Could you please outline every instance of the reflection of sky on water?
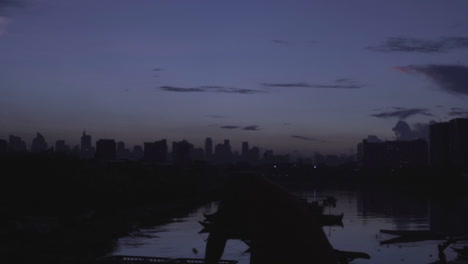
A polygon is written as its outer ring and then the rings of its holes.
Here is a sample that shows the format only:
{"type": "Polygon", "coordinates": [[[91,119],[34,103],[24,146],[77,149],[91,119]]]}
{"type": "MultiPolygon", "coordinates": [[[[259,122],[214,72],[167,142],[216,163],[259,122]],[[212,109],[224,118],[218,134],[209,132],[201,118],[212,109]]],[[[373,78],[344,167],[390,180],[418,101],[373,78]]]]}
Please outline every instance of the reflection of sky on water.
{"type": "MultiPolygon", "coordinates": [[[[417,264],[429,263],[437,260],[437,244],[442,241],[429,241],[384,245],[380,245],[381,241],[391,239],[396,236],[380,233],[379,229],[392,229],[425,230],[430,228],[429,216],[430,212],[428,201],[416,201],[405,196],[379,192],[371,193],[360,193],[352,191],[326,191],[315,193],[316,200],[323,196],[333,196],[337,198],[337,208],[326,208],[325,213],[338,214],[344,213],[343,227],[324,227],[324,231],[334,248],[349,251],[358,251],[365,252],[371,255],[371,260],[358,259],[351,263],[376,263],[383,264],[406,263],[417,264]]],[[[185,218],[174,219],[177,221],[163,226],[143,229],[119,240],[117,250],[112,254],[169,257],[203,258],[208,234],[197,234],[202,229],[198,221],[204,220],[203,213],[211,213],[216,211],[217,204],[210,203],[201,207],[194,213],[185,218]],[[193,251],[195,247],[197,254],[193,251]]],[[[244,243],[236,240],[229,240],[227,244],[223,259],[239,260],[239,264],[249,264],[249,254],[243,252],[248,248],[244,243]]],[[[297,195],[310,201],[314,200],[314,191],[308,192],[298,192],[297,195]]],[[[446,254],[448,259],[453,259],[457,255],[448,247],[446,254]]],[[[456,246],[464,245],[460,243],[456,246]]]]}

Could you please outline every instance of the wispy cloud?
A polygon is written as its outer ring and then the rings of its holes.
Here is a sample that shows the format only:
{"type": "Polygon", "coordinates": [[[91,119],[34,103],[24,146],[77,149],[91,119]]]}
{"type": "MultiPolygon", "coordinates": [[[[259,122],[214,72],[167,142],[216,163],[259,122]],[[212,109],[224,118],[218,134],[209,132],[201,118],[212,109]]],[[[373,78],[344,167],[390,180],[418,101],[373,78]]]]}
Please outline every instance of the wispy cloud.
{"type": "Polygon", "coordinates": [[[317,140],[316,138],[312,138],[304,136],[295,135],[291,135],[292,138],[294,138],[307,141],[313,141],[317,140]]]}
{"type": "Polygon", "coordinates": [[[8,18],[4,17],[1,17],[0,15],[0,37],[2,37],[6,32],[6,28],[10,21],[8,18]]]}
{"type": "Polygon", "coordinates": [[[0,37],[1,37],[6,33],[6,29],[7,25],[12,21],[8,18],[8,12],[10,8],[19,7],[20,7],[24,6],[24,2],[19,0],[0,0],[0,37]]]}
{"type": "Polygon", "coordinates": [[[20,7],[24,5],[24,1],[16,0],[0,0],[0,14],[5,13],[8,8],[13,7],[20,7]]]}
{"type": "Polygon", "coordinates": [[[294,43],[290,41],[277,39],[272,40],[273,43],[286,46],[294,45],[294,43]]]}
{"type": "Polygon", "coordinates": [[[406,109],[393,111],[383,112],[370,115],[372,116],[380,118],[393,118],[395,117],[401,120],[403,120],[409,117],[414,115],[418,115],[433,116],[432,114],[425,109],[417,108],[413,108],[409,109],[406,109]]]}
{"type": "Polygon", "coordinates": [[[355,81],[351,79],[347,78],[340,78],[329,84],[312,84],[305,82],[280,83],[262,83],[263,86],[268,87],[273,87],[294,88],[314,88],[337,89],[358,89],[363,87],[363,85],[359,84],[355,81]]]}
{"type": "Polygon", "coordinates": [[[436,40],[430,40],[420,39],[405,37],[393,37],[387,39],[387,41],[380,45],[368,47],[367,49],[375,51],[386,52],[405,52],[428,53],[437,53],[446,52],[450,50],[468,48],[468,37],[443,37],[436,40]]]}
{"type": "Polygon", "coordinates": [[[205,90],[200,88],[185,88],[169,86],[161,86],[160,89],[165,91],[176,92],[181,92],[185,93],[192,92],[205,92],[205,90]]]}
{"type": "Polygon", "coordinates": [[[158,72],[164,70],[161,68],[154,68],[151,70],[158,72]]]}
{"type": "Polygon", "coordinates": [[[257,125],[243,126],[245,127],[234,125],[225,125],[223,126],[219,126],[220,128],[225,129],[233,130],[234,129],[239,129],[247,131],[258,131],[262,129],[257,125]]]}
{"type": "Polygon", "coordinates": [[[468,117],[468,110],[463,109],[455,107],[450,109],[452,110],[447,114],[450,116],[451,116],[468,117]]]}
{"type": "Polygon", "coordinates": [[[460,65],[424,65],[420,66],[416,65],[412,65],[408,66],[402,66],[396,67],[394,69],[407,74],[421,74],[427,77],[438,85],[438,87],[447,92],[455,94],[459,94],[468,95],[468,67],[460,65]]]}
{"type": "Polygon", "coordinates": [[[225,129],[231,129],[229,130],[233,129],[236,129],[240,127],[238,126],[230,125],[226,125],[224,126],[220,126],[220,128],[225,129]]]}
{"type": "Polygon", "coordinates": [[[243,130],[252,131],[257,131],[262,129],[258,128],[260,127],[256,125],[252,125],[250,126],[246,126],[243,128],[242,128],[243,130]]]}
{"type": "Polygon", "coordinates": [[[252,94],[265,93],[266,91],[250,89],[240,88],[235,88],[219,86],[203,86],[187,88],[178,87],[170,86],[161,86],[160,89],[164,91],[175,92],[204,92],[223,93],[244,94],[252,94]]]}

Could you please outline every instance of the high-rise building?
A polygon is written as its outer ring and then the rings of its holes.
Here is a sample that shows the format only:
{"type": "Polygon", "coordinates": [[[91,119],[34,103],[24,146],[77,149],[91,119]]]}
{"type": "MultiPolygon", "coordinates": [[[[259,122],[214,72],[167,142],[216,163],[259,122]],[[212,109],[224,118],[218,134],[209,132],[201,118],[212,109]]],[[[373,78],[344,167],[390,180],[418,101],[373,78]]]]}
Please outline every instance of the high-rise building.
{"type": "Polygon", "coordinates": [[[35,138],[33,139],[31,147],[31,152],[39,153],[40,152],[46,151],[48,146],[46,142],[44,136],[39,133],[37,133],[35,138]]]}
{"type": "Polygon", "coordinates": [[[84,131],[81,137],[80,153],[80,157],[85,159],[89,159],[93,158],[94,154],[94,150],[92,146],[91,139],[91,135],[87,135],[86,132],[87,131],[84,131]]]}
{"type": "Polygon", "coordinates": [[[91,141],[91,135],[87,135],[86,132],[87,131],[84,131],[81,137],[81,150],[82,152],[86,152],[91,151],[92,146],[91,141]]]}
{"type": "Polygon", "coordinates": [[[55,152],[58,153],[66,153],[70,152],[70,147],[67,145],[66,145],[64,140],[57,140],[55,146],[55,152]]]}
{"type": "Polygon", "coordinates": [[[125,148],[125,143],[123,141],[119,141],[118,143],[117,141],[117,146],[116,151],[117,159],[131,159],[131,154],[129,150],[125,148]]]}
{"type": "Polygon", "coordinates": [[[228,139],[224,139],[224,144],[217,144],[215,148],[215,158],[216,162],[221,163],[231,163],[232,161],[232,153],[230,143],[228,139]]]}
{"type": "Polygon", "coordinates": [[[12,135],[11,136],[10,134],[9,139],[7,150],[11,152],[26,152],[28,151],[26,145],[26,143],[19,137],[12,135]]]}
{"type": "Polygon", "coordinates": [[[449,132],[449,154],[451,159],[456,167],[463,167],[468,168],[468,118],[457,118],[449,121],[450,125],[449,132]]]}
{"type": "Polygon", "coordinates": [[[213,143],[211,138],[206,138],[205,143],[205,159],[207,160],[211,160],[213,156],[213,143]]]}
{"type": "Polygon", "coordinates": [[[115,140],[111,139],[101,139],[96,142],[96,153],[95,155],[96,159],[101,160],[115,160],[116,158],[116,144],[115,140]]]}
{"type": "Polygon", "coordinates": [[[5,140],[1,140],[0,138],[0,153],[5,153],[7,149],[7,141],[5,140]]]}
{"type": "Polygon", "coordinates": [[[437,167],[449,166],[462,167],[468,167],[468,118],[457,118],[449,121],[430,125],[430,149],[431,165],[437,167]]]}
{"type": "Polygon", "coordinates": [[[242,145],[242,158],[243,160],[247,160],[248,158],[249,150],[249,146],[248,142],[243,142],[242,145]]]}
{"type": "Polygon", "coordinates": [[[362,145],[362,165],[367,168],[409,168],[422,167],[427,165],[428,157],[428,151],[427,142],[421,138],[417,140],[409,141],[387,141],[380,143],[371,143],[366,140],[363,140],[362,145]]]}
{"type": "Polygon", "coordinates": [[[438,123],[430,125],[429,128],[430,153],[430,165],[437,167],[444,167],[450,165],[449,148],[448,140],[449,138],[449,129],[450,127],[448,122],[441,122],[443,123],[438,123]]]}
{"type": "Polygon", "coordinates": [[[136,147],[135,145],[133,149],[132,158],[135,160],[139,160],[143,158],[144,156],[144,152],[142,147],[138,145],[136,145],[136,147]]]}
{"type": "Polygon", "coordinates": [[[191,159],[191,151],[193,150],[194,146],[185,140],[178,142],[173,142],[172,145],[173,162],[177,164],[187,164],[191,159]]]}
{"type": "Polygon", "coordinates": [[[152,142],[145,142],[144,145],[144,158],[146,161],[155,162],[165,162],[167,161],[167,157],[168,149],[167,142],[164,138],[163,140],[152,142]]]}

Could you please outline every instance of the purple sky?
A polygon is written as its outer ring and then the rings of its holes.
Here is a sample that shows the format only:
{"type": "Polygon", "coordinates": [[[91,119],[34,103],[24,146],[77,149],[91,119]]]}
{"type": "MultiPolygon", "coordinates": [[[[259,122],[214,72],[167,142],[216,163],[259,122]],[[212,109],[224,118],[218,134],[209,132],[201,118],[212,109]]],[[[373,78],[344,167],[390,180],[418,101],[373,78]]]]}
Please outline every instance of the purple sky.
{"type": "Polygon", "coordinates": [[[218,143],[227,137],[236,150],[243,141],[280,152],[298,152],[305,156],[317,151],[328,153],[349,153],[367,135],[376,135],[382,139],[395,139],[393,128],[400,118],[409,124],[443,121],[468,114],[468,0],[411,0],[296,1],[276,0],[255,1],[135,0],[0,0],[0,138],[6,139],[10,134],[22,136],[29,144],[36,132],[42,132],[49,144],[63,138],[70,144],[77,144],[81,133],[85,128],[94,138],[110,138],[125,141],[129,145],[166,138],[170,141],[185,139],[201,147],[206,136],[218,143]]]}

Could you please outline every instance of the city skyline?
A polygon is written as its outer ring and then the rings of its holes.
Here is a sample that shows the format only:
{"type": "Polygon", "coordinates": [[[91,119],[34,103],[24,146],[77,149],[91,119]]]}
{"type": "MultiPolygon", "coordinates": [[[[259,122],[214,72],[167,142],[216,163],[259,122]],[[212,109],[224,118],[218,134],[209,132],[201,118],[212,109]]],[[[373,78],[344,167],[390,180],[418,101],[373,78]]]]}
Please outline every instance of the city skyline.
{"type": "Polygon", "coordinates": [[[216,144],[230,138],[232,147],[240,152],[242,141],[248,141],[263,149],[273,149],[275,153],[298,153],[309,157],[315,152],[335,154],[356,153],[356,144],[371,134],[385,141],[428,133],[428,124],[468,116],[466,101],[468,94],[468,48],[467,19],[468,2],[459,0],[449,2],[432,1],[381,1],[361,0],[345,3],[334,1],[240,1],[232,2],[206,1],[139,1],[109,0],[97,1],[19,0],[0,2],[0,93],[0,121],[0,139],[7,139],[10,134],[20,136],[29,143],[38,131],[51,140],[63,139],[70,145],[78,144],[81,131],[85,129],[96,139],[111,138],[133,145],[141,145],[146,141],[166,139],[171,142],[185,139],[198,147],[203,147],[205,137],[211,137],[216,144]]]}

